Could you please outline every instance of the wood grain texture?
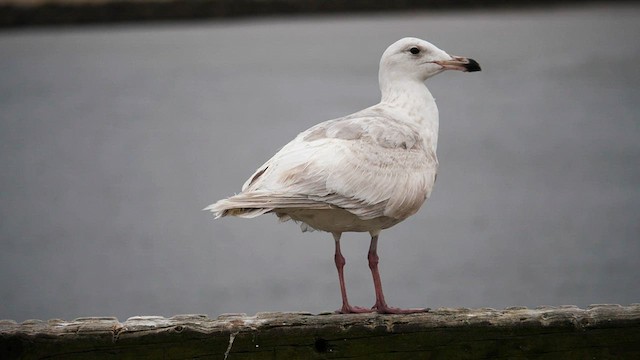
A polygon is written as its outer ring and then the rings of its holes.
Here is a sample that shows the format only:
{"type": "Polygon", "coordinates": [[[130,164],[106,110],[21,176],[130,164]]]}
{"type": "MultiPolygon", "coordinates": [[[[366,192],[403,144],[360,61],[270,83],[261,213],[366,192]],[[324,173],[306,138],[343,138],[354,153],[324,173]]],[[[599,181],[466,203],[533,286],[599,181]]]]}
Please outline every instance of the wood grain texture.
{"type": "Polygon", "coordinates": [[[527,308],[515,307],[499,310],[491,309],[441,308],[424,314],[398,315],[359,314],[347,315],[296,313],[259,313],[254,316],[243,314],[224,314],[215,319],[202,315],[180,315],[169,318],[150,316],[132,317],[123,322],[111,317],[91,317],[67,321],[56,319],[47,321],[29,320],[19,324],[10,320],[0,320],[0,359],[133,359],[148,358],[177,359],[404,359],[477,359],[481,358],[576,359],[640,358],[640,303],[627,306],[613,305],[593,305],[584,310],[573,306],[527,308]]]}

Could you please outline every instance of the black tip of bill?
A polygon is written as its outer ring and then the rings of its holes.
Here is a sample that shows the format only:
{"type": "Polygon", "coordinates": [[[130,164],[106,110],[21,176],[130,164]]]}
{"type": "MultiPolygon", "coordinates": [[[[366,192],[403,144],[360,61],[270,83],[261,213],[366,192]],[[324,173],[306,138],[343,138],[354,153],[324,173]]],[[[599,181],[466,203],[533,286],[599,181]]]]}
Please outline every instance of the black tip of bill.
{"type": "Polygon", "coordinates": [[[481,68],[479,64],[476,60],[469,58],[468,59],[468,63],[464,65],[464,69],[465,68],[467,72],[472,72],[481,71],[481,68]]]}

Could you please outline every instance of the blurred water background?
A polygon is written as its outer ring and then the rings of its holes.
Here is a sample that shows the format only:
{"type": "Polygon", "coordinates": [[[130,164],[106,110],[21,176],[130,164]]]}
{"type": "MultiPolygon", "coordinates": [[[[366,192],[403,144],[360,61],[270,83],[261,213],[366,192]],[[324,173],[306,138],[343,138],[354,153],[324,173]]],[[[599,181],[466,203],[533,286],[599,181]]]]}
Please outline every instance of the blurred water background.
{"type": "MultiPolygon", "coordinates": [[[[439,178],[431,198],[417,215],[380,235],[380,268],[389,304],[406,307],[491,307],[640,302],[640,75],[636,64],[640,56],[640,5],[602,4],[522,10],[430,11],[349,15],[256,18],[232,21],[28,29],[0,32],[0,318],[19,320],[109,315],[124,319],[130,316],[301,310],[315,312],[335,310],[341,305],[331,235],[319,232],[302,234],[294,223],[279,224],[275,217],[213,220],[202,207],[239,191],[244,180],[287,141],[313,124],[359,110],[378,101],[377,68],[380,55],[391,42],[408,35],[427,39],[450,53],[476,58],[484,71],[471,74],[447,72],[427,82],[440,107],[439,178]]],[[[371,306],[375,297],[366,258],[368,234],[343,235],[348,291],[354,305],[371,306]]]]}

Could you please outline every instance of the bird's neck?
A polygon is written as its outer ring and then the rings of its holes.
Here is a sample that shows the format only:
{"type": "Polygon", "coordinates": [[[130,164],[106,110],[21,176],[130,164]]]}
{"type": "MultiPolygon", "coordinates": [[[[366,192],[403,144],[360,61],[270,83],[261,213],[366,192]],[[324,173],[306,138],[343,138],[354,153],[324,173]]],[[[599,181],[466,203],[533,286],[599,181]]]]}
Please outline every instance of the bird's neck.
{"type": "Polygon", "coordinates": [[[418,126],[421,130],[421,134],[425,142],[425,146],[431,149],[435,152],[437,148],[437,144],[439,123],[439,115],[435,100],[430,92],[423,82],[410,80],[405,81],[385,82],[381,82],[381,93],[382,91],[381,105],[392,109],[397,117],[418,126]]]}

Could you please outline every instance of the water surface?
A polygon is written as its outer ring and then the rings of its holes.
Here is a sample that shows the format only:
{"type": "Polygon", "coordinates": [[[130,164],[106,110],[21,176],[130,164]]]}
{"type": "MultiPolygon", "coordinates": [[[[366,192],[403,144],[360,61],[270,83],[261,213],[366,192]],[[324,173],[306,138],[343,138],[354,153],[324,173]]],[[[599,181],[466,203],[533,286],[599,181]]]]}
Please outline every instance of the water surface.
{"type": "MultiPolygon", "coordinates": [[[[315,312],[337,309],[340,301],[331,236],[325,233],[302,234],[294,223],[279,224],[275,217],[214,220],[201,208],[236,191],[251,173],[297,133],[318,122],[357,111],[378,101],[377,72],[379,57],[387,46],[404,35],[425,38],[451,53],[476,58],[484,69],[479,74],[445,73],[427,82],[440,107],[439,179],[431,198],[416,216],[381,234],[380,251],[383,283],[390,305],[409,307],[491,307],[605,303],[627,304],[640,301],[640,168],[640,76],[635,63],[640,56],[638,5],[507,12],[424,12],[388,15],[283,18],[182,24],[9,31],[0,34],[0,311],[0,318],[71,318],[93,315],[128,316],[300,310],[315,312]]],[[[354,305],[373,305],[374,296],[366,256],[368,237],[364,234],[344,234],[348,292],[354,305]]]]}

